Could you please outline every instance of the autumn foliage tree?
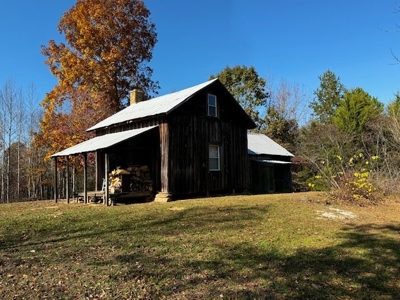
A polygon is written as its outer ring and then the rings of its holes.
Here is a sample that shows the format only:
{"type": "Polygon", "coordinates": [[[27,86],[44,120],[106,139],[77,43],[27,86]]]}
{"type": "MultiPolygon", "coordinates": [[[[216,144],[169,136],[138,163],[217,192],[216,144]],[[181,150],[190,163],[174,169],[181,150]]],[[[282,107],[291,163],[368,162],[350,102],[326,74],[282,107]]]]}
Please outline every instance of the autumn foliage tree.
{"type": "Polygon", "coordinates": [[[45,143],[49,149],[49,154],[88,138],[88,136],[81,136],[87,128],[124,107],[130,90],[140,87],[146,94],[155,93],[158,87],[157,83],[151,80],[152,70],[146,63],[152,58],[152,51],[157,40],[155,26],[150,19],[150,13],[142,0],[77,0],[76,4],[68,11],[64,13],[58,25],[58,31],[65,36],[65,43],[57,43],[52,39],[47,46],[42,46],[42,51],[51,72],[58,80],[58,84],[46,96],[42,103],[44,114],[41,123],[41,130],[36,139],[36,143],[45,143]]]}

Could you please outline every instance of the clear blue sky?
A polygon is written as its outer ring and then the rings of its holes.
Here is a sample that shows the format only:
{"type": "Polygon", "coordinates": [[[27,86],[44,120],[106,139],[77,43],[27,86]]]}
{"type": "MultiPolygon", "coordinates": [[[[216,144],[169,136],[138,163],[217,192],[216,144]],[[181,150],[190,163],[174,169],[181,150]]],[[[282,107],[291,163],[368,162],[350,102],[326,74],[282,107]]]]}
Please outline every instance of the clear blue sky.
{"type": "MultiPolygon", "coordinates": [[[[391,55],[391,49],[400,56],[400,29],[395,26],[400,23],[400,13],[395,13],[396,1],[386,0],[207,0],[200,1],[182,0],[145,0],[146,5],[152,13],[151,17],[157,28],[158,39],[150,65],[154,70],[153,80],[160,81],[160,95],[175,91],[206,81],[211,74],[216,74],[227,66],[244,65],[255,67],[260,76],[278,81],[283,80],[302,85],[312,93],[319,85],[318,76],[330,68],[347,88],[360,87],[385,104],[394,98],[393,94],[400,90],[400,66],[391,55]]],[[[75,0],[38,0],[34,1],[14,0],[2,3],[0,14],[0,87],[9,77],[24,90],[32,83],[36,86],[40,100],[52,89],[56,81],[44,64],[44,58],[40,52],[41,45],[46,45],[51,38],[61,42],[62,37],[56,29],[61,15],[74,4],[75,0]]]]}

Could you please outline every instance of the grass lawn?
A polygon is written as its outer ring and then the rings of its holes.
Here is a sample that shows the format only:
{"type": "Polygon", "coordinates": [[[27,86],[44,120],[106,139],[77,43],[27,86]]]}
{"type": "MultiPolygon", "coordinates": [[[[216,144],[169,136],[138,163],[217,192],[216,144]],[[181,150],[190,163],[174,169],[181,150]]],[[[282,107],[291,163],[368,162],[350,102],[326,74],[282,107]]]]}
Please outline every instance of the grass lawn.
{"type": "Polygon", "coordinates": [[[327,205],[323,194],[313,193],[223,197],[179,201],[162,204],[154,203],[112,206],[55,203],[48,201],[0,205],[0,294],[2,299],[381,299],[400,299],[400,202],[392,201],[376,206],[359,207],[336,204],[327,205]]]}

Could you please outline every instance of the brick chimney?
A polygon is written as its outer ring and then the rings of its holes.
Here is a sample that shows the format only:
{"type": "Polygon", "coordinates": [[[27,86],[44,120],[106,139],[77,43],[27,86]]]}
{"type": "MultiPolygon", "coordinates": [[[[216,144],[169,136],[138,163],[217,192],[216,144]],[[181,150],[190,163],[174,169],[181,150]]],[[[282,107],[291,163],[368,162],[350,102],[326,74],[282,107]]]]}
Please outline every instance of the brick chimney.
{"type": "Polygon", "coordinates": [[[144,92],[140,89],[135,89],[131,91],[130,92],[130,105],[133,105],[138,103],[144,100],[144,92]]]}

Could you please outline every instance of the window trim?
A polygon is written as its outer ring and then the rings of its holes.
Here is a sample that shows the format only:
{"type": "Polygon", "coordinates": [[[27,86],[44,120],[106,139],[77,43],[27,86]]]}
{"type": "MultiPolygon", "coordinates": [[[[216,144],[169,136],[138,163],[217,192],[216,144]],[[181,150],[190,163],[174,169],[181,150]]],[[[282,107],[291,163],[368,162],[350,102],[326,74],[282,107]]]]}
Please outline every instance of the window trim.
{"type": "Polygon", "coordinates": [[[213,94],[207,94],[207,115],[211,117],[218,117],[218,113],[217,96],[213,94]],[[210,97],[213,97],[215,100],[215,105],[210,104],[210,97]],[[214,115],[210,113],[210,107],[215,108],[215,115],[214,115]]]}
{"type": "Polygon", "coordinates": [[[209,144],[209,156],[208,154],[209,160],[209,171],[220,171],[221,169],[221,159],[220,146],[216,144],[209,144]],[[217,151],[217,156],[215,157],[211,157],[211,151],[210,151],[212,147],[216,147],[217,151]],[[215,160],[216,158],[217,162],[217,168],[211,168],[210,160],[212,159],[215,160]]]}

